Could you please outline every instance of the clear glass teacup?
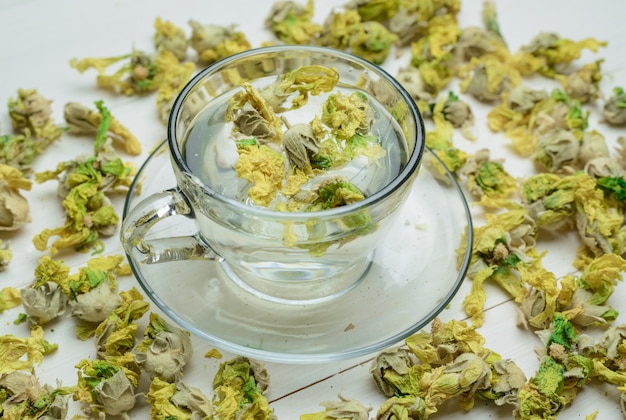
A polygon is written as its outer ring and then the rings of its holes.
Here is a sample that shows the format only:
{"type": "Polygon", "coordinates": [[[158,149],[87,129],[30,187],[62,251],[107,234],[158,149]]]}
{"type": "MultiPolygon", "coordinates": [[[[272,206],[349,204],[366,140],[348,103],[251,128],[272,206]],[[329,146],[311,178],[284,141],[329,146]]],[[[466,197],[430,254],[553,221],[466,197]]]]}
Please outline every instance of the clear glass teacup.
{"type": "Polygon", "coordinates": [[[418,172],[425,144],[423,122],[415,103],[398,82],[378,66],[346,52],[315,46],[275,46],[254,49],[228,57],[202,70],[186,85],[173,104],[167,129],[169,150],[177,185],[173,188],[148,196],[131,210],[123,222],[121,236],[125,251],[137,260],[150,263],[199,258],[218,260],[230,279],[255,296],[279,303],[296,304],[324,302],[344,294],[356,286],[367,272],[377,247],[407,195],[418,172]],[[150,232],[156,224],[174,215],[182,215],[194,220],[197,232],[151,240],[150,232]],[[305,139],[289,137],[294,128],[304,128],[305,139]]]}

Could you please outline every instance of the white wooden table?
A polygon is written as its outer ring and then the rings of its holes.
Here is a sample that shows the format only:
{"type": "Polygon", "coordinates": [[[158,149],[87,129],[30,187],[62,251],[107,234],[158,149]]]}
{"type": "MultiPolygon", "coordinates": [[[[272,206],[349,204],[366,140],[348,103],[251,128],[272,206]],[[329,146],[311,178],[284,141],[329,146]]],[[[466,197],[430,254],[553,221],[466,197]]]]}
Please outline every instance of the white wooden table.
{"type": "MultiPolygon", "coordinates": [[[[55,119],[62,124],[63,106],[69,100],[91,105],[95,100],[103,99],[114,115],[144,143],[144,153],[136,158],[123,158],[141,163],[151,149],[165,138],[165,127],[158,121],[153,96],[145,98],[118,96],[96,89],[93,71],[81,75],[67,64],[73,58],[113,56],[128,53],[134,48],[152,51],[153,24],[156,17],[167,19],[189,31],[188,20],[225,25],[236,22],[254,46],[274,38],[262,27],[272,2],[255,0],[204,1],[198,0],[102,0],[98,1],[62,0],[0,0],[0,103],[16,96],[18,88],[35,88],[44,96],[52,100],[55,119]]],[[[626,4],[621,0],[501,0],[496,2],[500,25],[511,50],[515,50],[541,31],[552,31],[576,41],[590,36],[610,43],[597,54],[584,52],[583,59],[587,62],[604,57],[602,91],[608,94],[614,85],[626,86],[626,4]]],[[[266,366],[272,378],[268,397],[279,419],[296,419],[300,414],[323,411],[318,402],[336,398],[339,393],[373,407],[372,417],[385,398],[379,393],[369,375],[369,357],[319,365],[291,365],[271,363],[266,366]]],[[[33,186],[26,194],[31,206],[32,222],[16,233],[0,233],[0,239],[10,242],[15,255],[7,271],[0,273],[0,288],[8,286],[23,287],[30,283],[38,260],[43,254],[35,249],[30,240],[44,228],[59,226],[63,221],[63,212],[55,193],[56,181],[33,186]]],[[[501,291],[492,286],[489,290],[484,327],[479,330],[487,339],[486,346],[515,361],[530,378],[539,365],[533,349],[541,344],[534,333],[516,328],[516,305],[501,291]]],[[[46,339],[60,344],[59,351],[47,357],[37,371],[43,383],[52,383],[58,378],[67,386],[76,382],[76,371],[73,366],[81,359],[95,355],[92,345],[74,339],[73,322],[59,322],[46,330],[46,339]]],[[[483,147],[491,148],[493,157],[504,158],[507,169],[516,177],[528,176],[534,170],[531,162],[514,156],[508,147],[511,141],[490,132],[486,124],[487,107],[476,105],[474,109],[477,119],[474,129],[479,141],[470,142],[457,133],[456,146],[470,153],[483,147]]],[[[594,383],[584,387],[573,405],[563,412],[562,418],[580,418],[599,409],[598,419],[622,419],[615,387],[594,383]]],[[[559,276],[574,271],[571,266],[577,245],[574,235],[540,241],[540,248],[549,250],[544,264],[559,276]]],[[[84,139],[65,136],[35,161],[35,171],[53,169],[57,163],[91,151],[92,146],[84,139]]],[[[194,337],[195,357],[185,371],[185,382],[210,392],[212,379],[219,362],[201,357],[211,346],[194,337]]],[[[442,418],[511,418],[511,408],[497,409],[478,400],[475,409],[466,414],[456,407],[456,402],[447,403],[436,416],[442,418]]],[[[460,26],[480,25],[482,0],[464,0],[460,17],[460,26]]],[[[0,314],[0,333],[28,336],[28,324],[12,325],[19,308],[0,314]]],[[[444,320],[466,318],[460,304],[471,286],[466,281],[457,296],[440,316],[444,320]]],[[[322,22],[333,7],[345,4],[338,0],[316,0],[316,21],[322,22]]],[[[617,137],[626,133],[598,124],[597,111],[591,120],[613,145],[617,137]]],[[[75,269],[88,259],[90,255],[69,252],[59,257],[75,269]]],[[[619,285],[610,302],[619,309],[626,311],[626,285],[619,285]]],[[[116,234],[106,241],[106,254],[122,253],[116,234]]],[[[137,409],[131,414],[131,418],[148,418],[148,410],[140,397],[137,409]]],[[[0,113],[1,134],[11,130],[8,113],[5,107],[0,113]]],[[[408,56],[406,51],[403,59],[390,58],[384,66],[393,73],[408,56]]],[[[133,286],[133,277],[120,278],[121,287],[133,286]]],[[[121,198],[114,203],[121,215],[123,202],[121,198]]],[[[622,314],[616,322],[625,322],[626,315],[622,314]]],[[[225,352],[223,361],[235,356],[225,352]]]]}

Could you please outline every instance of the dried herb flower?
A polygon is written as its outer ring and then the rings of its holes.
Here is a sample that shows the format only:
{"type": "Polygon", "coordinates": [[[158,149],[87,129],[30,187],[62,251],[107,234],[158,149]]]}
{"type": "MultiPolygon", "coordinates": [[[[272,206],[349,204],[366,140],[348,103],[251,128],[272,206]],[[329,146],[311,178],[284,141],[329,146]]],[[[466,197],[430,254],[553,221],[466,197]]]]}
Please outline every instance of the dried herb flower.
{"type": "Polygon", "coordinates": [[[369,412],[373,409],[370,407],[366,407],[359,401],[352,399],[348,399],[339,394],[339,401],[324,401],[319,404],[325,408],[325,412],[306,414],[301,415],[299,420],[330,420],[334,419],[351,420],[369,420],[369,412]]]}
{"type": "Polygon", "coordinates": [[[17,230],[25,224],[31,222],[30,213],[30,207],[28,201],[20,192],[20,190],[30,190],[32,186],[32,182],[24,177],[22,173],[17,169],[11,166],[0,164],[0,231],[10,231],[17,230]]]}
{"type": "Polygon", "coordinates": [[[393,45],[398,39],[396,35],[388,31],[386,27],[380,23],[375,21],[366,21],[357,26],[357,31],[351,35],[349,42],[349,48],[352,53],[368,60],[376,64],[382,64],[387,57],[393,45]]]}
{"type": "Polygon", "coordinates": [[[190,361],[192,354],[192,347],[190,338],[188,333],[178,328],[173,328],[162,318],[156,314],[150,313],[150,322],[144,331],[144,338],[135,349],[137,363],[149,375],[152,380],[155,377],[167,382],[172,383],[181,377],[183,368],[190,361]]]}
{"type": "Polygon", "coordinates": [[[294,166],[307,172],[311,171],[311,164],[310,160],[319,150],[320,145],[318,140],[315,136],[311,125],[303,123],[298,123],[289,128],[283,135],[283,144],[289,160],[294,166]]]}
{"type": "Polygon", "coordinates": [[[141,142],[124,126],[119,121],[113,117],[108,109],[101,100],[95,103],[97,111],[75,102],[70,102],[65,105],[64,110],[64,116],[70,134],[81,135],[105,136],[113,141],[113,145],[119,147],[123,147],[126,153],[133,155],[139,155],[142,149],[141,142]]]}
{"type": "Polygon", "coordinates": [[[619,87],[614,87],[612,95],[605,103],[603,109],[603,116],[605,121],[614,126],[621,126],[626,125],[626,94],[623,88],[619,87]]]}
{"type": "Polygon", "coordinates": [[[523,46],[520,50],[522,57],[527,56],[531,58],[538,58],[540,64],[536,66],[536,71],[547,77],[553,77],[564,72],[566,66],[580,57],[583,50],[588,49],[596,53],[600,47],[607,46],[606,42],[598,41],[592,38],[587,38],[580,41],[575,41],[561,37],[557,34],[553,33],[543,32],[534,37],[529,44],[523,46]]]}
{"type": "Polygon", "coordinates": [[[10,286],[0,289],[0,314],[4,311],[15,307],[21,304],[21,295],[19,289],[10,286]]]}
{"type": "Polygon", "coordinates": [[[258,362],[240,356],[221,364],[213,380],[213,385],[216,395],[214,399],[214,414],[216,418],[259,418],[275,420],[275,416],[264,394],[269,382],[268,375],[263,365],[258,362]]]}
{"type": "Polygon", "coordinates": [[[9,113],[14,131],[15,133],[37,139],[38,148],[40,152],[51,143],[60,138],[63,132],[63,128],[53,123],[51,105],[52,101],[45,98],[38,93],[36,89],[19,89],[17,99],[11,98],[8,103],[9,113]]]}
{"type": "Polygon", "coordinates": [[[383,0],[352,0],[344,6],[349,9],[353,9],[357,11],[363,21],[374,21],[383,22],[388,20],[394,16],[399,8],[400,2],[399,0],[393,0],[389,1],[383,0]]]}
{"type": "Polygon", "coordinates": [[[9,334],[0,336],[0,374],[4,374],[20,370],[31,370],[34,366],[42,363],[44,356],[49,354],[57,350],[58,345],[50,343],[44,339],[44,330],[39,326],[33,326],[30,332],[31,336],[22,338],[9,334]]]}
{"type": "Polygon", "coordinates": [[[306,5],[302,5],[294,1],[288,0],[274,2],[270,12],[265,21],[266,27],[281,41],[287,44],[312,44],[319,35],[322,29],[321,25],[312,22],[314,11],[314,4],[313,0],[306,0],[306,5]]]}
{"type": "Polygon", "coordinates": [[[149,390],[145,397],[150,407],[151,415],[153,419],[166,419],[170,418],[194,420],[200,420],[212,417],[214,413],[212,401],[198,389],[193,387],[189,387],[182,382],[169,383],[156,377],[151,381],[149,390]]]}
{"type": "Polygon", "coordinates": [[[324,46],[342,50],[348,49],[352,35],[358,31],[361,23],[361,18],[357,10],[350,9],[343,10],[334,10],[329,14],[324,23],[323,28],[318,43],[324,46]]]}
{"type": "Polygon", "coordinates": [[[29,287],[22,289],[21,293],[24,309],[30,321],[36,324],[43,325],[55,319],[65,313],[68,301],[68,297],[57,283],[49,281],[35,287],[29,287]]]}
{"type": "Polygon", "coordinates": [[[236,30],[234,24],[228,27],[211,24],[204,25],[194,20],[188,21],[192,29],[192,33],[190,39],[190,45],[196,51],[199,61],[204,65],[210,64],[218,60],[239,52],[245,51],[251,48],[251,46],[243,32],[236,30]]]}
{"type": "Polygon", "coordinates": [[[174,24],[170,21],[163,21],[160,17],[156,17],[154,25],[156,32],[154,35],[154,43],[158,51],[161,49],[167,50],[174,54],[179,61],[182,61],[186,59],[189,42],[186,37],[184,30],[174,24]]]}
{"type": "Polygon", "coordinates": [[[579,101],[582,103],[587,103],[593,101],[599,97],[599,86],[602,76],[600,67],[603,60],[598,60],[592,63],[586,64],[576,71],[566,76],[556,76],[561,83],[566,94],[571,98],[579,101]]]}
{"type": "Polygon", "coordinates": [[[86,404],[93,413],[103,413],[108,415],[119,416],[124,419],[128,419],[128,412],[135,406],[136,400],[135,390],[136,386],[129,377],[127,371],[121,366],[106,360],[92,360],[83,359],[76,366],[78,370],[78,390],[74,395],[74,399],[86,404]]]}
{"type": "Polygon", "coordinates": [[[37,378],[33,373],[21,370],[3,374],[0,378],[0,402],[2,402],[3,418],[10,419],[24,419],[60,420],[66,418],[68,410],[68,401],[73,389],[68,387],[62,387],[54,388],[48,385],[41,386],[37,378]]]}

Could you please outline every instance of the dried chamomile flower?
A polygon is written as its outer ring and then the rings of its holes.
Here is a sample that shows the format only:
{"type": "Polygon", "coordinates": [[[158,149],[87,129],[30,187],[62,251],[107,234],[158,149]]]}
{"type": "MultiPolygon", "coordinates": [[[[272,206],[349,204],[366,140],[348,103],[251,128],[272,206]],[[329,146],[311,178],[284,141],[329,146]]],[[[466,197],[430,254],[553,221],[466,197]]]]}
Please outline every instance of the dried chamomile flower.
{"type": "Polygon", "coordinates": [[[562,75],[555,76],[561,83],[566,94],[571,98],[579,101],[582,103],[587,103],[593,101],[599,97],[599,84],[602,78],[601,67],[602,60],[598,60],[592,63],[586,64],[576,71],[566,76],[562,75]]]}
{"type": "Polygon", "coordinates": [[[368,99],[359,93],[353,93],[349,95],[344,95],[338,92],[330,95],[323,106],[321,121],[331,129],[333,133],[339,139],[349,139],[356,134],[367,134],[371,126],[373,119],[373,114],[368,99]]]}
{"type": "Polygon", "coordinates": [[[213,380],[213,385],[216,395],[214,399],[214,414],[216,418],[253,418],[276,419],[272,409],[269,405],[264,393],[269,383],[268,375],[263,365],[250,359],[240,356],[221,364],[213,380]]]}
{"type": "Polygon", "coordinates": [[[154,43],[157,50],[164,49],[173,53],[180,62],[186,59],[189,42],[186,37],[185,31],[168,20],[164,21],[158,16],[153,24],[156,31],[154,35],[154,43]]]}
{"type": "Polygon", "coordinates": [[[32,182],[24,177],[18,169],[8,165],[0,164],[0,231],[11,231],[19,229],[25,224],[31,222],[30,213],[30,207],[27,199],[21,194],[20,190],[30,190],[32,186],[32,182]]]}
{"type": "Polygon", "coordinates": [[[363,21],[374,21],[383,22],[388,20],[396,14],[400,4],[400,0],[393,0],[389,1],[383,0],[352,0],[344,6],[348,9],[352,9],[357,11],[363,21]]]}
{"type": "Polygon", "coordinates": [[[492,102],[500,100],[503,93],[507,92],[520,84],[521,80],[521,76],[518,71],[511,66],[510,62],[502,61],[497,56],[488,55],[478,58],[472,58],[469,63],[460,70],[460,73],[463,78],[460,85],[462,93],[467,93],[482,101],[488,102],[492,102]]]}
{"type": "Polygon", "coordinates": [[[152,379],[156,377],[164,381],[172,383],[181,377],[183,368],[190,361],[192,354],[192,347],[190,338],[188,333],[178,328],[173,328],[162,318],[154,313],[150,313],[150,322],[144,331],[144,337],[143,341],[139,343],[135,350],[136,358],[138,364],[152,379]]]}
{"type": "Polygon", "coordinates": [[[366,407],[360,402],[356,400],[346,398],[339,394],[339,401],[324,401],[319,404],[324,407],[326,411],[317,413],[304,414],[300,416],[300,420],[330,420],[334,419],[351,420],[369,420],[369,412],[373,409],[370,407],[366,407]]]}
{"type": "Polygon", "coordinates": [[[614,126],[622,126],[626,125],[626,94],[623,88],[619,87],[615,87],[612,92],[612,95],[604,104],[602,115],[605,121],[614,126]]]}
{"type": "Polygon", "coordinates": [[[19,89],[17,99],[11,98],[8,103],[9,113],[14,131],[18,134],[39,139],[39,147],[43,149],[61,136],[63,128],[54,124],[52,120],[52,110],[50,105],[52,101],[45,98],[38,93],[36,89],[19,89]]]}
{"type": "Polygon", "coordinates": [[[304,123],[299,123],[290,127],[283,135],[283,146],[291,164],[298,168],[307,172],[311,172],[311,157],[315,155],[319,150],[320,145],[318,140],[315,136],[311,125],[304,123]]]}
{"type": "Polygon", "coordinates": [[[19,370],[32,370],[34,366],[42,363],[44,356],[49,354],[57,350],[59,344],[53,344],[44,339],[44,330],[39,326],[33,326],[30,331],[31,337],[17,337],[11,334],[0,335],[0,374],[4,374],[19,370]]]}
{"type": "Polygon", "coordinates": [[[549,172],[556,173],[566,172],[572,173],[576,168],[580,145],[579,141],[571,131],[567,130],[554,130],[544,134],[539,138],[535,148],[535,153],[534,160],[544,169],[549,172]]]}
{"type": "Polygon", "coordinates": [[[282,0],[274,3],[265,21],[266,27],[281,41],[287,44],[312,44],[319,35],[322,30],[322,26],[312,21],[314,10],[314,4],[313,0],[306,0],[306,6],[292,0],[282,0]]]}
{"type": "Polygon", "coordinates": [[[490,199],[494,200],[496,205],[492,207],[507,207],[501,200],[506,200],[517,191],[517,181],[505,170],[501,161],[491,160],[489,149],[481,149],[468,159],[459,173],[467,177],[467,185],[470,193],[479,198],[482,205],[490,206],[490,199]]]}
{"type": "Polygon", "coordinates": [[[10,419],[17,419],[32,420],[36,419],[51,420],[65,419],[68,412],[68,401],[73,389],[68,387],[61,387],[55,388],[47,384],[42,387],[34,373],[23,370],[17,370],[0,376],[0,401],[2,405],[3,418],[10,419]]]}
{"type": "Polygon", "coordinates": [[[43,325],[51,321],[64,314],[66,310],[68,301],[68,297],[60,286],[56,282],[48,281],[36,287],[28,287],[21,290],[21,294],[23,302],[23,306],[28,318],[31,322],[39,325],[43,325]]]}
{"type": "Polygon", "coordinates": [[[149,390],[145,397],[150,406],[151,418],[164,420],[170,418],[194,420],[201,420],[207,418],[213,418],[213,405],[210,399],[206,396],[197,388],[189,387],[182,382],[170,383],[155,377],[151,381],[149,390]]]}
{"type": "Polygon", "coordinates": [[[20,291],[19,289],[12,287],[5,287],[0,290],[0,314],[4,311],[18,306],[22,303],[20,291]]]}
{"type": "Polygon", "coordinates": [[[330,92],[336,86],[339,81],[340,74],[336,69],[320,65],[308,65],[299,67],[280,76],[273,82],[259,91],[260,96],[270,105],[275,112],[279,113],[291,109],[297,109],[307,104],[309,95],[315,96],[325,92],[330,92]],[[284,103],[293,93],[297,93],[296,97],[292,98],[288,107],[283,107],[284,103]]]}
{"type": "Polygon", "coordinates": [[[204,25],[191,19],[189,23],[192,29],[190,40],[190,45],[196,52],[199,60],[203,65],[207,65],[221,59],[239,52],[245,51],[251,48],[251,46],[243,32],[236,30],[235,25],[227,26],[221,26],[213,24],[208,24],[204,25]]]}
{"type": "Polygon", "coordinates": [[[77,386],[79,390],[75,392],[74,399],[84,403],[93,413],[102,413],[112,416],[119,416],[123,419],[128,419],[128,412],[135,406],[136,400],[135,390],[137,385],[136,378],[132,379],[132,374],[129,378],[129,373],[121,366],[106,360],[93,360],[83,359],[75,366],[78,370],[78,381],[77,386]]]}
{"type": "Polygon", "coordinates": [[[393,45],[397,40],[397,36],[389,31],[385,26],[378,22],[374,21],[363,22],[357,26],[357,31],[351,35],[348,47],[352,53],[358,56],[366,59],[376,64],[382,64],[387,57],[393,45]]]}
{"type": "Polygon", "coordinates": [[[125,152],[131,155],[140,155],[142,149],[141,142],[124,126],[112,115],[102,101],[96,101],[95,103],[97,110],[91,109],[81,104],[74,102],[67,103],[64,108],[64,117],[67,124],[69,133],[77,135],[104,135],[112,140],[114,146],[123,148],[125,152]]]}
{"type": "Polygon", "coordinates": [[[601,42],[591,38],[587,38],[580,41],[575,41],[561,37],[557,34],[553,33],[543,32],[534,37],[529,44],[521,47],[520,53],[523,60],[527,60],[527,57],[539,59],[541,64],[535,70],[546,77],[554,77],[558,74],[562,74],[567,66],[573,61],[581,57],[582,50],[588,49],[596,53],[599,48],[607,45],[607,42],[601,42]]]}

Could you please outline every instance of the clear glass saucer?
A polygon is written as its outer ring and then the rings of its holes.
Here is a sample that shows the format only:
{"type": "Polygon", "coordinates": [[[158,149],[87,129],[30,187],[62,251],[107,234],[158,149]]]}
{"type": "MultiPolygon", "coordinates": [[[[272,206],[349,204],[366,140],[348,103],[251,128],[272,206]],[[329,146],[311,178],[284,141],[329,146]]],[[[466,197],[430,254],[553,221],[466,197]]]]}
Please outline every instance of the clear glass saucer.
{"type": "MultiPolygon", "coordinates": [[[[395,344],[424,327],[442,311],[455,295],[465,276],[471,252],[472,230],[470,210],[461,189],[452,175],[448,173],[449,185],[436,180],[426,168],[422,167],[398,218],[376,252],[369,270],[359,284],[347,293],[328,302],[314,304],[286,305],[257,297],[233,282],[227,275],[222,262],[215,260],[194,260],[147,263],[128,256],[131,267],[141,286],[152,302],[177,324],[220,349],[261,360],[284,363],[310,363],[352,358],[376,352],[395,344]],[[460,257],[456,255],[466,229],[469,233],[466,237],[466,253],[460,257]]],[[[129,191],[124,208],[124,215],[145,196],[176,186],[167,146],[164,142],[152,154],[142,166],[129,191]]],[[[181,216],[173,216],[155,225],[150,232],[150,238],[191,235],[195,232],[194,221],[181,216]]],[[[424,159],[432,158],[435,154],[426,149],[424,159]]]]}

